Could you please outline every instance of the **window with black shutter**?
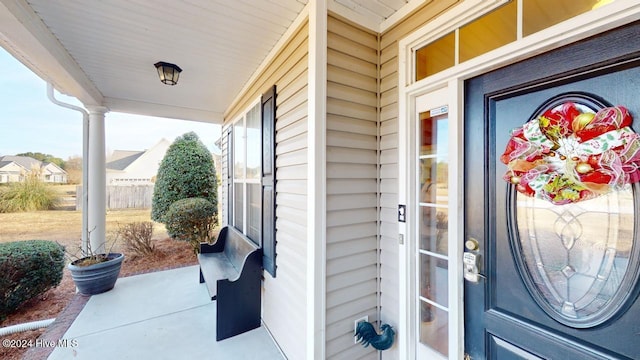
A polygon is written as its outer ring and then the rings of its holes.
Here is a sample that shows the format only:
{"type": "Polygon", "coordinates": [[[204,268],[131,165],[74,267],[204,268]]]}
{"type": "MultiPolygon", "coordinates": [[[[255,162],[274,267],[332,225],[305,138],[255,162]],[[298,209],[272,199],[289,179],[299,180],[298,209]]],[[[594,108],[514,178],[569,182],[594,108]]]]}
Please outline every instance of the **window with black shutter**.
{"type": "Polygon", "coordinates": [[[227,173],[228,215],[228,224],[236,228],[257,244],[261,246],[263,251],[263,265],[265,270],[275,277],[276,273],[275,204],[275,110],[276,87],[274,86],[257,101],[250,106],[247,111],[237,118],[229,128],[226,134],[227,138],[227,155],[228,169],[227,173]]]}

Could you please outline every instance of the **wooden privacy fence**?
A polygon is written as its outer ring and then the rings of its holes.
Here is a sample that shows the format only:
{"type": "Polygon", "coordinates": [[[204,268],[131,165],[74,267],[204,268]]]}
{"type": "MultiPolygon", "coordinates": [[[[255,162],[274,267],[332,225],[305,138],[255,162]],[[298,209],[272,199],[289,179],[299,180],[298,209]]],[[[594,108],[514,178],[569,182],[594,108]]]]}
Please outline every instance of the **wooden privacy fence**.
{"type": "MultiPolygon", "coordinates": [[[[115,209],[138,208],[151,208],[154,185],[132,185],[128,186],[106,186],[106,208],[109,210],[115,209]]],[[[82,186],[77,186],[76,191],[76,210],[82,210],[82,186]]]]}

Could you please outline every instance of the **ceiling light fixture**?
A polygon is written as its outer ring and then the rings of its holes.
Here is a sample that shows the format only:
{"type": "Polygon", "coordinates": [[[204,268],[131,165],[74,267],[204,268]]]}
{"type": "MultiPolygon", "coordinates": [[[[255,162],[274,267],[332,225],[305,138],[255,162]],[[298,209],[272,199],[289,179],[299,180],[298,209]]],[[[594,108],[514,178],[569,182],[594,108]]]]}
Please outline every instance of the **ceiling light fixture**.
{"type": "Polygon", "coordinates": [[[165,62],[158,62],[154,65],[156,68],[161,82],[168,85],[176,85],[178,81],[180,73],[183,70],[179,67],[177,65],[165,62]]]}

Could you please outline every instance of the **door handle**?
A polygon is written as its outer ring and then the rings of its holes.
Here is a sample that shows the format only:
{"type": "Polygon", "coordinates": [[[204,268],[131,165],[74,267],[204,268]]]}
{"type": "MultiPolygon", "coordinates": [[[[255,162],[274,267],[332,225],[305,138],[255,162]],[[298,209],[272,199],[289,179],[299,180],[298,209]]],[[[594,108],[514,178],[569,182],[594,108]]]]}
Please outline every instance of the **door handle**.
{"type": "Polygon", "coordinates": [[[463,253],[463,272],[465,280],[474,283],[478,283],[480,278],[487,279],[484,275],[480,274],[479,268],[480,260],[479,247],[479,243],[475,238],[470,238],[465,242],[465,246],[468,250],[463,253]]]}

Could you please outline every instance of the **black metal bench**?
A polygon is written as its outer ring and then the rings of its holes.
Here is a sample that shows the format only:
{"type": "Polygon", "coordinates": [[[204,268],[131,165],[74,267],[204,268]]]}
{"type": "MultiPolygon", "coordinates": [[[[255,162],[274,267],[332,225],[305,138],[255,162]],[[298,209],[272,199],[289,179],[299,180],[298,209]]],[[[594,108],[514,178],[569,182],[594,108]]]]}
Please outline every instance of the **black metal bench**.
{"type": "Polygon", "coordinates": [[[216,340],[219,341],[245,332],[260,327],[261,301],[262,250],[244,235],[232,227],[225,227],[220,231],[217,241],[213,244],[201,243],[198,258],[200,266],[200,283],[206,282],[207,288],[212,300],[217,302],[216,340]]]}

